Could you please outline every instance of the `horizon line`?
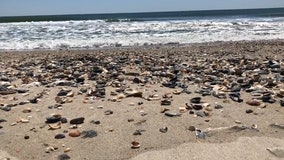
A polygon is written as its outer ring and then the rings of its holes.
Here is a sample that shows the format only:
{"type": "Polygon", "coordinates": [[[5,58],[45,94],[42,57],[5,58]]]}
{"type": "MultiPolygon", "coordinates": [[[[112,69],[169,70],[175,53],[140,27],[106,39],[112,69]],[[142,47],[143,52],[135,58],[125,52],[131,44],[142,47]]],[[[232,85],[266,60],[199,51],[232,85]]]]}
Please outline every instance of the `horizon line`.
{"type": "Polygon", "coordinates": [[[187,10],[173,11],[175,10],[169,11],[154,11],[130,12],[111,12],[105,13],[107,12],[95,13],[81,13],[75,14],[77,13],[72,13],[54,14],[41,14],[43,15],[38,14],[30,15],[8,16],[0,16],[1,18],[21,17],[36,17],[53,16],[65,16],[82,15],[104,15],[121,14],[135,14],[152,13],[163,13],[180,12],[194,12],[211,11],[226,11],[243,10],[258,10],[265,9],[263,10],[270,9],[284,9],[284,7],[271,7],[269,8],[251,8],[227,9],[199,9],[187,10]]]}

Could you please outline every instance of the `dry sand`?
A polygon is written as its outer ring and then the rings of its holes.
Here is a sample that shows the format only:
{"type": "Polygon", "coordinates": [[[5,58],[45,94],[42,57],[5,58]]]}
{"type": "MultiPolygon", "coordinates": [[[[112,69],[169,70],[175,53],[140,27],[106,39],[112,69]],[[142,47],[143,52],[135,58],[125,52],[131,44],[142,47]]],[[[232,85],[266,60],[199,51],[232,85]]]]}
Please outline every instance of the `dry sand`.
{"type": "MultiPolygon", "coordinates": [[[[160,113],[161,107],[160,100],[150,101],[137,97],[122,98],[121,102],[114,102],[107,100],[115,97],[110,95],[114,88],[110,86],[106,87],[106,97],[97,99],[92,103],[83,103],[86,94],[78,95],[79,90],[84,86],[74,87],[62,87],[58,86],[47,88],[42,85],[37,86],[22,84],[21,79],[16,79],[10,83],[21,88],[29,89],[28,95],[18,94],[0,95],[0,103],[4,105],[22,102],[44,91],[43,96],[38,103],[34,104],[17,105],[7,112],[0,110],[0,118],[8,121],[0,123],[3,127],[0,131],[1,150],[0,155],[0,160],[15,157],[22,160],[57,159],[59,155],[66,154],[73,159],[86,159],[90,160],[103,159],[190,159],[280,159],[281,155],[275,156],[266,149],[277,147],[284,148],[284,129],[269,126],[275,123],[284,124],[284,108],[279,105],[280,98],[273,104],[267,103],[265,108],[250,106],[244,103],[252,98],[249,93],[241,92],[244,102],[240,103],[234,102],[229,98],[225,101],[212,96],[202,97],[202,101],[210,104],[213,109],[207,117],[199,117],[192,115],[187,112],[178,117],[168,117],[160,113]],[[50,130],[45,121],[50,114],[60,114],[69,120],[79,117],[85,117],[84,124],[77,125],[80,131],[94,130],[99,134],[94,138],[70,137],[64,131],[70,132],[70,123],[62,124],[60,129],[50,130]],[[205,134],[207,138],[203,139],[197,138],[194,131],[188,131],[188,126],[195,126],[203,131],[209,128],[227,127],[232,125],[247,126],[249,129],[239,130],[227,130],[205,134]],[[63,104],[61,109],[48,109],[49,105],[54,105],[56,94],[63,88],[71,89],[76,95],[71,98],[73,102],[63,104]],[[137,149],[131,149],[131,141],[138,141],[141,146],[137,149]],[[63,139],[55,139],[54,136],[59,133],[64,133],[67,137],[63,139]],[[167,133],[162,133],[158,130],[166,125],[168,129],[167,133]],[[132,135],[138,129],[145,130],[141,135],[132,135]],[[221,104],[224,109],[214,109],[215,104],[221,104]],[[26,108],[31,108],[31,113],[26,113],[21,112],[26,108]],[[112,110],[114,114],[108,115],[103,113],[107,110],[112,110]],[[101,121],[99,125],[89,123],[93,120],[101,121]],[[56,150],[46,153],[47,147],[52,147],[56,150]],[[21,123],[20,119],[29,119],[29,123],[21,123]],[[245,112],[249,109],[254,110],[250,115],[245,112]],[[251,129],[252,125],[257,125],[257,129],[251,129]],[[143,102],[142,106],[137,104],[143,102]],[[30,137],[25,140],[25,136],[30,137]]],[[[12,52],[0,53],[1,59],[0,71],[14,72],[10,67],[24,61],[33,61],[33,59],[42,59],[48,55],[51,60],[58,60],[65,57],[82,57],[96,54],[100,54],[112,56],[123,55],[136,57],[150,55],[161,57],[178,58],[185,62],[189,59],[200,60],[206,58],[228,58],[242,55],[242,56],[256,59],[259,63],[269,57],[282,62],[283,68],[284,46],[284,41],[243,42],[212,43],[176,46],[159,46],[147,47],[91,50],[77,51],[52,51],[12,52]]],[[[126,85],[142,92],[144,97],[155,94],[160,98],[168,92],[173,96],[171,106],[164,106],[172,112],[179,113],[179,107],[185,107],[191,98],[201,95],[195,92],[201,85],[193,83],[189,85],[190,94],[182,93],[178,96],[172,93],[179,88],[172,89],[156,84],[137,85],[132,82],[133,76],[125,80],[126,85]]],[[[95,87],[95,82],[86,79],[85,86],[95,87]]],[[[34,61],[34,65],[30,65],[30,69],[39,70],[39,65],[34,61]]],[[[132,66],[133,71],[137,66],[132,66]]]]}

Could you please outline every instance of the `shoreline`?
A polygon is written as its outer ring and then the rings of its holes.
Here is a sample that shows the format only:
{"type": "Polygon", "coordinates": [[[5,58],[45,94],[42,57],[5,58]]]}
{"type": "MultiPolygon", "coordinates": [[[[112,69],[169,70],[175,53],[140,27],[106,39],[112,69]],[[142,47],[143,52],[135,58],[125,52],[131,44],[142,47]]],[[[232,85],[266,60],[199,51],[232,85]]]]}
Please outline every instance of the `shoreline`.
{"type": "Polygon", "coordinates": [[[159,44],[148,45],[136,46],[118,46],[120,47],[111,46],[99,48],[100,47],[94,48],[82,48],[54,49],[41,49],[21,50],[0,50],[0,54],[2,53],[21,52],[25,53],[28,52],[55,52],[74,51],[84,51],[82,52],[89,51],[96,51],[115,50],[119,50],[138,49],[150,49],[159,47],[163,48],[170,47],[183,47],[200,46],[204,46],[213,45],[213,46],[217,45],[221,45],[244,44],[249,44],[253,43],[262,44],[280,44],[284,43],[284,39],[271,39],[269,40],[251,40],[231,41],[221,41],[209,42],[191,43],[187,43],[181,44],[177,43],[159,44]]]}
{"type": "Polygon", "coordinates": [[[56,159],[64,153],[74,159],[143,159],[147,158],[164,159],[163,155],[171,157],[176,150],[179,154],[175,158],[180,159],[189,156],[183,146],[190,149],[191,143],[201,151],[191,149],[197,154],[204,154],[203,158],[219,155],[213,151],[207,154],[202,151],[212,148],[220,148],[236,146],[223,155],[229,156],[241,159],[243,150],[239,149],[248,140],[252,146],[250,152],[259,153],[271,159],[278,158],[265,149],[269,147],[284,147],[279,141],[284,137],[283,127],[284,123],[283,119],[284,109],[280,104],[284,96],[283,74],[284,60],[284,40],[273,40],[271,41],[255,41],[221,42],[194,44],[112,48],[94,50],[44,51],[18,51],[0,52],[1,86],[0,94],[1,114],[0,119],[5,119],[0,124],[0,139],[5,145],[0,146],[0,150],[4,150],[20,159],[56,159]],[[83,116],[83,121],[74,125],[70,121],[83,116]],[[71,131],[79,130],[81,135],[74,137],[70,136],[71,131]],[[47,123],[48,118],[56,120],[56,116],[61,118],[55,123],[47,123]],[[139,142],[136,149],[131,148],[132,141],[139,142]],[[192,99],[200,96],[201,102],[193,103],[192,99]],[[62,139],[55,139],[57,134],[65,135],[62,139]],[[199,134],[199,130],[206,135],[204,140],[199,134]],[[274,143],[265,141],[268,136],[274,143]],[[61,122],[62,118],[67,119],[67,123],[61,122]],[[232,156],[234,148],[236,153],[232,156]],[[235,92],[240,93],[239,97],[235,92]],[[156,157],[156,153],[161,154],[156,157]]]}

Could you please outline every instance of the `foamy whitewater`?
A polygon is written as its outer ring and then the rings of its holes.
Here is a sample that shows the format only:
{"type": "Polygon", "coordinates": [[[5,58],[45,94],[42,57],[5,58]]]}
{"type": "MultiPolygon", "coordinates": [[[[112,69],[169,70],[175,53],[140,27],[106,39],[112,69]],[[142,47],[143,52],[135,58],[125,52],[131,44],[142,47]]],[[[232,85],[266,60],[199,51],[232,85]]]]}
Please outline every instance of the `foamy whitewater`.
{"type": "Polygon", "coordinates": [[[192,18],[174,19],[160,19],[145,21],[119,21],[111,22],[104,20],[89,20],[67,21],[26,22],[12,23],[0,23],[0,50],[21,50],[44,49],[74,49],[122,46],[136,46],[158,44],[179,43],[177,44],[223,41],[257,40],[280,39],[284,39],[284,17],[261,17],[247,18],[236,17],[218,18],[207,18],[196,19],[192,18]]]}

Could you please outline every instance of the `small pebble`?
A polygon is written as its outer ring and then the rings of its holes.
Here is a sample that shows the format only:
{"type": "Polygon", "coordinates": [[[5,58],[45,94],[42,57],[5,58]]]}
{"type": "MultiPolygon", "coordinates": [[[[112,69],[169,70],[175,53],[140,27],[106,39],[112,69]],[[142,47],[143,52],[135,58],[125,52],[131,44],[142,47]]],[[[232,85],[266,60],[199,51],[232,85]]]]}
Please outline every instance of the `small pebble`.
{"type": "Polygon", "coordinates": [[[168,129],[166,126],[159,129],[160,132],[165,133],[169,130],[168,129]]]}
{"type": "Polygon", "coordinates": [[[97,132],[94,130],[90,130],[86,131],[83,131],[82,134],[82,138],[92,138],[97,136],[97,132]]]}
{"type": "Polygon", "coordinates": [[[195,131],[197,129],[193,126],[189,126],[188,129],[190,131],[195,131]]]}
{"type": "Polygon", "coordinates": [[[56,135],[55,134],[55,139],[61,139],[65,138],[65,135],[60,133],[56,135]]]}
{"type": "Polygon", "coordinates": [[[249,109],[247,109],[246,112],[248,114],[253,112],[253,110],[249,109]]]}
{"type": "Polygon", "coordinates": [[[79,137],[81,134],[82,133],[78,130],[73,130],[69,131],[69,136],[72,137],[79,137]]]}
{"type": "Polygon", "coordinates": [[[78,117],[80,118],[75,118],[71,120],[70,119],[70,124],[80,124],[84,123],[84,119],[86,118],[83,117],[78,117]]]}
{"type": "Polygon", "coordinates": [[[66,154],[62,154],[58,156],[57,159],[58,160],[67,160],[72,158],[68,155],[66,154]]]}
{"type": "Polygon", "coordinates": [[[93,120],[89,123],[91,123],[99,125],[100,123],[101,122],[97,120],[93,120]]]}
{"type": "Polygon", "coordinates": [[[31,108],[27,108],[23,110],[23,113],[30,113],[31,112],[31,108]]]}

